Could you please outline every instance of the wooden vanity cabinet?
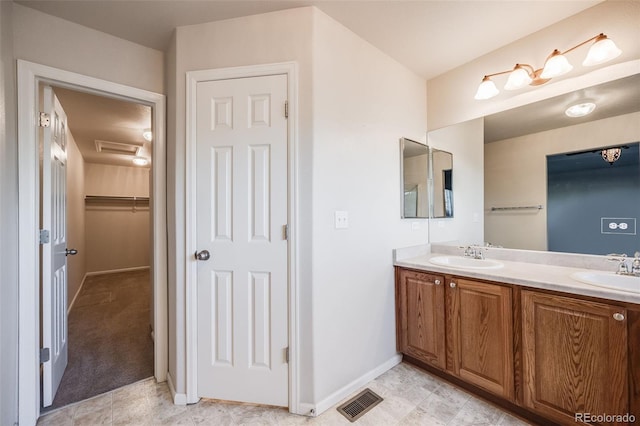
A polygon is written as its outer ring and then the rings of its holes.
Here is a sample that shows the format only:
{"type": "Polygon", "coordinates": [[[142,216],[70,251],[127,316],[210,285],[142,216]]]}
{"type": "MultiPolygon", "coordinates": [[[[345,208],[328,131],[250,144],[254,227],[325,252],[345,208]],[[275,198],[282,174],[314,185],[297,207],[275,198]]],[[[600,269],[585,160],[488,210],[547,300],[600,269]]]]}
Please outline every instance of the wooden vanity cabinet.
{"type": "Polygon", "coordinates": [[[549,418],[564,424],[575,424],[575,413],[608,414],[629,414],[628,373],[627,311],[621,307],[602,303],[523,290],[521,295],[522,305],[522,340],[524,393],[524,406],[549,418]]]}
{"type": "Polygon", "coordinates": [[[448,278],[447,295],[447,308],[448,353],[451,353],[453,374],[465,381],[485,389],[510,401],[514,399],[512,292],[510,287],[452,277],[448,278]]]}
{"type": "Polygon", "coordinates": [[[511,288],[502,286],[399,268],[397,276],[397,343],[399,351],[439,369],[448,371],[466,381],[507,399],[513,400],[513,360],[511,288]]]}
{"type": "Polygon", "coordinates": [[[398,351],[441,369],[445,369],[446,365],[445,340],[444,276],[403,269],[398,269],[396,277],[396,311],[397,341],[398,351]]]}
{"type": "MultiPolygon", "coordinates": [[[[479,281],[461,277],[413,270],[396,267],[397,349],[433,372],[541,424],[573,425],[580,422],[575,413],[620,415],[631,414],[638,421],[640,417],[640,309],[637,305],[525,288],[508,284],[479,281]]],[[[602,423],[608,425],[625,423],[602,423]]]]}

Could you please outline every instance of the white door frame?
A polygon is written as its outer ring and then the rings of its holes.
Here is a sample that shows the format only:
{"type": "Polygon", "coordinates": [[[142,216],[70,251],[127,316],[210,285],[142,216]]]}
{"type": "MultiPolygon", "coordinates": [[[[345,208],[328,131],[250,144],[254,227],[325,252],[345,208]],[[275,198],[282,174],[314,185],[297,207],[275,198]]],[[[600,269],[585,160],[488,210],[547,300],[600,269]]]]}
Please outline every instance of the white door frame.
{"type": "Polygon", "coordinates": [[[298,112],[297,103],[298,71],[296,62],[281,63],[206,70],[186,72],[186,180],[185,185],[186,207],[186,242],[187,256],[185,256],[186,290],[186,402],[195,404],[199,399],[197,391],[197,262],[192,254],[196,251],[196,168],[196,97],[197,83],[209,81],[272,75],[287,74],[288,88],[288,118],[287,122],[288,138],[288,205],[289,245],[288,249],[289,309],[289,412],[300,414],[299,387],[299,372],[298,267],[298,250],[297,239],[298,209],[297,198],[298,188],[297,159],[298,153],[297,120],[298,112]]]}
{"type": "Polygon", "coordinates": [[[27,425],[35,424],[40,414],[40,387],[39,342],[40,338],[39,303],[39,156],[37,122],[39,103],[38,84],[44,83],[108,97],[138,102],[152,107],[152,121],[154,138],[152,154],[152,213],[153,229],[152,280],[154,288],[154,375],[158,381],[166,381],[168,366],[168,327],[167,296],[166,177],[165,128],[165,96],[159,94],[18,59],[18,139],[19,241],[18,245],[19,265],[18,285],[19,289],[19,363],[18,378],[19,416],[20,424],[27,425]]]}

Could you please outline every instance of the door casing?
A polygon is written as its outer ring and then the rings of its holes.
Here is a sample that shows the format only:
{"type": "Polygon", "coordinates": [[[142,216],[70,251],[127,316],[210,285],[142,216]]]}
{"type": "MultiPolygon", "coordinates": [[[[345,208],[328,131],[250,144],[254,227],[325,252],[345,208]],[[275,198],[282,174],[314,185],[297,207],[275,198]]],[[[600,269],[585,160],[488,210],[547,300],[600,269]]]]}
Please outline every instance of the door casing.
{"type": "Polygon", "coordinates": [[[18,246],[19,266],[18,276],[19,298],[19,316],[18,321],[19,339],[18,396],[18,412],[20,423],[25,425],[36,424],[40,411],[39,339],[40,335],[39,306],[40,302],[39,291],[39,160],[37,124],[39,102],[38,87],[41,83],[140,103],[152,107],[154,146],[152,153],[152,215],[153,256],[152,278],[154,289],[154,376],[160,382],[167,380],[168,362],[168,334],[167,273],[166,264],[167,254],[165,117],[165,96],[160,94],[27,61],[18,60],[18,171],[19,185],[18,208],[20,212],[18,228],[20,237],[18,246]]]}
{"type": "MultiPolygon", "coordinates": [[[[289,299],[289,411],[298,414],[309,414],[299,400],[299,355],[298,274],[298,246],[297,242],[298,230],[298,183],[297,166],[298,162],[297,111],[298,68],[295,62],[270,64],[186,72],[186,175],[185,186],[186,208],[186,232],[185,245],[188,254],[197,251],[196,242],[196,195],[195,191],[196,171],[196,91],[198,82],[252,77],[283,74],[287,74],[288,96],[288,187],[289,247],[288,251],[289,299]]],[[[186,391],[185,399],[187,403],[196,403],[199,399],[197,392],[197,262],[192,255],[185,256],[186,286],[186,391]]]]}

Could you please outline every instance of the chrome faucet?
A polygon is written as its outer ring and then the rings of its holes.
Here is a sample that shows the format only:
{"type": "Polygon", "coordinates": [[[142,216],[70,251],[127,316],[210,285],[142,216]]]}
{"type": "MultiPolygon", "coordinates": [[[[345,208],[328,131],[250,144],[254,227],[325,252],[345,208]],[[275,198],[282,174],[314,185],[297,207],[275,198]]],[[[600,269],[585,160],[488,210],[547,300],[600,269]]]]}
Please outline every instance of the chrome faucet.
{"type": "Polygon", "coordinates": [[[640,277],[640,252],[635,252],[633,261],[631,263],[631,269],[627,264],[626,260],[627,258],[626,254],[617,254],[613,253],[608,255],[610,261],[617,261],[619,262],[616,274],[620,275],[640,277]]]}
{"type": "Polygon", "coordinates": [[[475,245],[469,245],[471,246],[462,247],[460,248],[464,248],[464,256],[466,257],[470,257],[474,259],[484,259],[483,247],[482,247],[475,245]]]}
{"type": "Polygon", "coordinates": [[[634,259],[632,262],[631,274],[640,277],[640,251],[636,251],[634,255],[634,259]]]}

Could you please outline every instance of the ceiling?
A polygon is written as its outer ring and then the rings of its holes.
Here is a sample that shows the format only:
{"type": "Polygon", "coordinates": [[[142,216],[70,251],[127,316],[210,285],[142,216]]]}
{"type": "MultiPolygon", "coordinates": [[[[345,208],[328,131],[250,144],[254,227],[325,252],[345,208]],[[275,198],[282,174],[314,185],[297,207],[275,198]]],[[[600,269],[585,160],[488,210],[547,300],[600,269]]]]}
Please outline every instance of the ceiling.
{"type": "MultiPolygon", "coordinates": [[[[518,0],[504,1],[462,0],[458,1],[438,0],[375,0],[312,1],[306,0],[235,0],[231,1],[153,0],[15,0],[16,3],[161,51],[166,49],[174,29],[178,26],[196,24],[298,7],[314,5],[364,39],[426,80],[430,79],[597,4],[602,0],[549,1],[543,0],[518,0]]],[[[63,89],[57,89],[60,100],[69,118],[69,126],[86,162],[131,165],[130,156],[96,153],[95,140],[124,143],[143,143],[140,130],[150,127],[150,112],[148,107],[63,89]]],[[[146,143],[142,155],[150,158],[151,144],[146,143]]]]}
{"type": "Polygon", "coordinates": [[[151,107],[125,101],[71,90],[63,88],[54,88],[55,93],[59,100],[67,116],[69,128],[85,162],[132,166],[132,159],[137,155],[151,160],[152,143],[145,140],[142,135],[143,130],[151,128],[151,107]],[[102,152],[98,152],[98,147],[102,148],[102,152]]]}
{"type": "Polygon", "coordinates": [[[597,4],[602,0],[550,1],[544,0],[491,1],[475,0],[448,1],[444,0],[378,0],[374,1],[358,0],[315,0],[235,0],[231,1],[211,0],[207,1],[177,0],[170,1],[150,0],[23,0],[16,3],[164,52],[175,27],[221,20],[310,5],[315,6],[426,80],[434,77],[597,4]]]}
{"type": "Polygon", "coordinates": [[[494,114],[484,117],[485,143],[488,143],[543,131],[640,111],[640,73],[632,76],[590,87],[570,93],[494,114]],[[565,115],[565,111],[569,106],[591,100],[596,104],[596,110],[585,117],[571,118],[565,115]]]}

